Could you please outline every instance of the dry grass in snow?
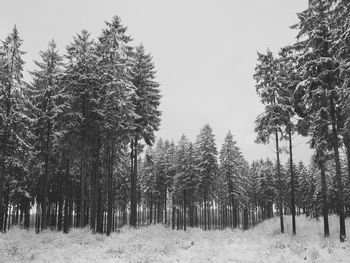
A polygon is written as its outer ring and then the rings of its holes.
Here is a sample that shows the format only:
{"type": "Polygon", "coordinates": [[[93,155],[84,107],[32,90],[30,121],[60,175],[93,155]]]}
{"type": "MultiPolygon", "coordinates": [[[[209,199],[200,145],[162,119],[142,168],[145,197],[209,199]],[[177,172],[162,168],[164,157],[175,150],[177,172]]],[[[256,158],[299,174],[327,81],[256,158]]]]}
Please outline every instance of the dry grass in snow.
{"type": "MultiPolygon", "coordinates": [[[[91,234],[88,229],[80,230],[73,230],[68,234],[46,231],[38,235],[24,230],[15,229],[5,234],[0,234],[0,262],[101,262],[105,263],[114,262],[227,262],[350,262],[350,242],[340,243],[338,236],[338,218],[333,215],[330,219],[331,236],[325,240],[323,236],[323,221],[310,220],[301,215],[297,220],[297,237],[291,236],[291,217],[285,217],[286,234],[279,234],[279,217],[264,222],[252,229],[244,232],[239,230],[209,231],[205,232],[199,229],[190,229],[186,231],[175,231],[159,225],[136,230],[125,228],[118,234],[114,234],[109,237],[91,234]]],[[[350,220],[347,220],[347,229],[350,229],[350,220]]]]}

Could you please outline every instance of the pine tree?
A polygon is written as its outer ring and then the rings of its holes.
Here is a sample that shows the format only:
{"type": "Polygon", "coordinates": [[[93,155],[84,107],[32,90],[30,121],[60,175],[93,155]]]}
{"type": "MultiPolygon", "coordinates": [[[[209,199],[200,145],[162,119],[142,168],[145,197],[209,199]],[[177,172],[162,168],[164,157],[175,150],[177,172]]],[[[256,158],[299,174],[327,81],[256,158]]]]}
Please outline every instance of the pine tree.
{"type": "Polygon", "coordinates": [[[155,71],[151,56],[145,53],[144,47],[142,45],[137,47],[133,55],[134,61],[132,67],[130,79],[135,88],[135,94],[132,101],[135,106],[135,118],[131,132],[132,133],[131,146],[131,157],[132,161],[131,180],[131,205],[130,224],[136,228],[136,198],[137,170],[134,168],[137,167],[137,147],[139,140],[143,139],[150,146],[154,140],[154,132],[157,131],[160,123],[160,112],[158,108],[160,103],[159,84],[155,80],[155,71]]]}
{"type": "Polygon", "coordinates": [[[34,157],[39,163],[41,172],[40,183],[40,192],[37,201],[41,206],[41,224],[40,229],[42,230],[46,228],[47,224],[46,220],[47,206],[47,201],[48,185],[53,172],[52,163],[54,149],[53,148],[53,137],[55,132],[55,127],[54,120],[56,108],[55,107],[55,96],[58,92],[58,76],[60,73],[62,65],[62,57],[57,53],[56,44],[53,40],[48,44],[48,49],[44,52],[40,52],[41,62],[35,61],[35,63],[39,69],[32,72],[33,80],[29,98],[33,107],[32,114],[36,121],[33,128],[36,139],[34,144],[38,154],[34,157]]]}
{"type": "Polygon", "coordinates": [[[331,19],[328,13],[331,9],[332,3],[329,1],[313,1],[307,10],[299,14],[300,23],[295,26],[299,31],[298,38],[303,40],[296,44],[295,48],[299,53],[299,57],[298,61],[303,69],[304,79],[297,87],[296,93],[305,94],[300,101],[308,110],[307,115],[311,116],[315,122],[318,119],[328,120],[331,124],[328,145],[331,146],[334,152],[334,158],[336,166],[337,195],[338,201],[338,210],[340,222],[340,240],[343,242],[346,236],[343,191],[341,168],[339,153],[339,132],[337,124],[339,124],[339,117],[338,113],[339,98],[336,93],[336,89],[338,81],[338,63],[331,49],[332,37],[331,19]]]}
{"type": "Polygon", "coordinates": [[[79,204],[77,214],[77,220],[78,226],[84,227],[86,222],[85,219],[85,208],[87,203],[86,194],[87,145],[88,133],[91,123],[91,119],[95,101],[93,93],[93,89],[96,85],[97,79],[95,72],[96,68],[96,60],[94,54],[94,43],[87,31],[83,30],[82,32],[74,37],[72,42],[67,48],[67,57],[68,61],[63,74],[61,85],[64,86],[64,97],[68,100],[69,110],[65,117],[66,121],[70,123],[68,127],[70,135],[74,138],[74,149],[79,152],[79,177],[77,181],[80,189],[79,200],[79,204]]]}
{"type": "Polygon", "coordinates": [[[277,163],[276,162],[277,170],[279,198],[279,203],[278,207],[280,215],[280,221],[281,233],[284,233],[282,197],[282,181],[280,159],[279,135],[282,131],[282,126],[287,126],[290,122],[290,116],[289,112],[279,100],[279,91],[280,87],[275,74],[278,69],[278,63],[269,50],[266,55],[258,53],[258,64],[255,70],[256,72],[254,76],[257,82],[256,87],[257,92],[260,97],[263,104],[265,104],[265,112],[257,117],[255,131],[258,133],[256,142],[261,143],[269,143],[270,135],[274,134],[275,138],[277,163]]]}
{"type": "Polygon", "coordinates": [[[208,206],[208,202],[211,197],[213,193],[213,188],[218,174],[217,151],[215,143],[215,139],[211,127],[207,123],[201,130],[196,142],[195,147],[196,163],[196,168],[198,172],[198,182],[197,187],[199,195],[204,205],[204,229],[210,228],[210,215],[208,206]]]}
{"type": "Polygon", "coordinates": [[[333,10],[331,23],[333,23],[332,28],[332,37],[333,35],[332,49],[339,63],[339,72],[340,84],[337,90],[337,94],[339,97],[342,118],[344,122],[341,132],[343,138],[343,142],[346,149],[347,166],[348,178],[348,184],[350,188],[350,116],[350,93],[349,89],[350,81],[350,67],[349,63],[350,57],[350,49],[348,44],[350,38],[350,34],[349,30],[350,22],[349,15],[350,17],[350,2],[341,0],[339,1],[335,1],[335,6],[333,10]]]}
{"type": "Polygon", "coordinates": [[[234,211],[233,216],[233,228],[237,227],[238,207],[238,199],[240,192],[240,171],[242,160],[241,153],[235,142],[231,133],[230,130],[225,137],[224,142],[220,151],[220,157],[219,155],[220,165],[219,169],[220,171],[220,176],[221,176],[228,194],[230,208],[234,211]]]}
{"type": "Polygon", "coordinates": [[[4,192],[4,186],[6,183],[6,175],[10,176],[14,169],[23,169],[23,162],[21,155],[23,156],[23,150],[28,149],[25,137],[23,123],[24,116],[21,111],[21,107],[23,103],[22,84],[22,73],[24,61],[21,59],[24,53],[21,49],[22,41],[15,25],[12,31],[1,44],[0,51],[0,61],[1,65],[0,72],[0,143],[0,232],[6,231],[6,224],[7,204],[4,204],[5,199],[4,192]]]}
{"type": "MultiPolygon", "coordinates": [[[[182,200],[183,206],[183,221],[184,231],[186,231],[186,225],[187,221],[186,217],[188,208],[192,205],[190,203],[193,198],[193,194],[196,189],[196,178],[194,158],[194,151],[193,146],[188,140],[184,134],[180,140],[176,148],[175,156],[176,166],[176,173],[174,179],[173,185],[175,193],[178,197],[177,200],[182,200]]],[[[192,216],[191,212],[189,216],[192,216]]]]}

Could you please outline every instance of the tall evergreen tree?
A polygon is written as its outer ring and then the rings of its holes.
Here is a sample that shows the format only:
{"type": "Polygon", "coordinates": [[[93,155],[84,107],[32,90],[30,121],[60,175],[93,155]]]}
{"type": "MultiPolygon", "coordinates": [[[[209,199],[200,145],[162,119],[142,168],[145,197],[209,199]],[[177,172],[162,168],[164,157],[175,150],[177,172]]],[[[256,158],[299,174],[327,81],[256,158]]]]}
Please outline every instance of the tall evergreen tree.
{"type": "Polygon", "coordinates": [[[225,138],[224,142],[220,151],[220,157],[219,155],[220,164],[219,168],[221,176],[225,186],[228,191],[229,206],[233,211],[233,228],[237,227],[238,207],[238,198],[240,194],[240,177],[241,173],[240,169],[242,164],[242,157],[236,141],[234,141],[233,136],[229,130],[225,138]]]}
{"type": "Polygon", "coordinates": [[[338,111],[339,103],[339,97],[336,92],[339,80],[338,73],[338,63],[331,49],[332,37],[332,29],[331,18],[328,14],[332,7],[331,1],[312,1],[307,10],[299,14],[299,23],[294,27],[299,30],[298,37],[301,41],[295,46],[299,53],[299,57],[298,61],[301,65],[304,75],[304,80],[298,84],[297,91],[300,94],[306,94],[301,98],[301,103],[305,104],[308,111],[308,115],[313,117],[314,120],[321,118],[330,122],[331,126],[328,142],[334,153],[336,173],[338,208],[340,223],[340,239],[343,243],[346,237],[345,222],[344,203],[342,178],[339,151],[339,123],[340,123],[338,111]]]}
{"type": "Polygon", "coordinates": [[[213,188],[218,175],[217,150],[216,148],[214,135],[211,127],[207,123],[201,130],[196,142],[195,147],[196,165],[198,173],[198,183],[197,187],[200,198],[203,200],[204,210],[204,229],[210,228],[210,215],[208,206],[208,202],[211,197],[213,193],[213,188]]]}
{"type": "Polygon", "coordinates": [[[135,118],[132,131],[131,148],[131,205],[130,224],[136,228],[136,202],[137,166],[137,147],[140,140],[143,139],[150,146],[154,140],[154,132],[157,131],[160,123],[160,112],[158,108],[160,103],[159,85],[155,80],[155,71],[151,56],[145,52],[143,45],[137,47],[133,55],[134,61],[131,72],[131,81],[135,88],[135,95],[132,100],[135,107],[135,118]]]}
{"type": "Polygon", "coordinates": [[[276,163],[278,183],[279,198],[278,207],[280,215],[280,221],[281,233],[284,233],[283,213],[282,196],[282,180],[280,158],[279,135],[282,131],[283,126],[287,126],[290,122],[290,118],[289,112],[279,100],[279,92],[280,86],[275,74],[278,69],[278,65],[277,61],[273,56],[272,52],[268,51],[266,55],[258,53],[258,65],[256,66],[254,78],[256,79],[256,90],[261,99],[262,103],[265,104],[265,112],[257,117],[255,131],[258,133],[256,142],[261,143],[268,143],[271,135],[275,135],[276,153],[277,163],[276,163]]]}
{"type": "Polygon", "coordinates": [[[0,231],[3,232],[6,228],[6,221],[7,205],[5,204],[4,189],[7,177],[9,178],[13,173],[14,169],[23,169],[23,160],[21,160],[21,156],[26,148],[25,134],[22,125],[23,117],[21,105],[23,100],[22,91],[22,74],[24,62],[21,57],[24,53],[21,49],[22,41],[15,25],[12,31],[1,44],[0,48],[0,61],[1,65],[0,72],[0,231]]]}
{"type": "Polygon", "coordinates": [[[33,128],[36,139],[34,143],[37,153],[34,157],[39,164],[41,173],[40,179],[40,183],[37,201],[41,206],[41,223],[40,230],[45,229],[47,224],[46,220],[48,184],[53,171],[52,167],[53,151],[53,139],[55,131],[55,127],[54,120],[56,108],[55,105],[55,97],[58,92],[58,76],[60,73],[62,65],[62,57],[57,53],[56,44],[53,40],[49,42],[48,49],[39,53],[42,61],[35,61],[35,63],[39,69],[32,72],[33,80],[30,93],[30,98],[33,109],[32,114],[36,121],[33,128]]]}

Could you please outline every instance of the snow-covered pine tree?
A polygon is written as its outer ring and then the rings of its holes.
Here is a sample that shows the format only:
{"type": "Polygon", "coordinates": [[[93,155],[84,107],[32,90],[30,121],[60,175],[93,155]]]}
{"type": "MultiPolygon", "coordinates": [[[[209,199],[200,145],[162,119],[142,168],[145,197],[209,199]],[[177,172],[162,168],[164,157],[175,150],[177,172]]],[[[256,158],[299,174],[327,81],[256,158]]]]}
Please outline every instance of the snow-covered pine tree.
{"type": "MultiPolygon", "coordinates": [[[[151,55],[146,53],[144,47],[140,44],[135,50],[132,55],[133,57],[132,68],[130,73],[130,79],[136,92],[132,98],[132,102],[135,107],[135,116],[131,131],[132,137],[131,141],[132,159],[133,167],[137,166],[137,146],[139,141],[143,139],[149,146],[154,143],[154,132],[158,130],[160,123],[160,112],[158,108],[160,103],[159,85],[155,80],[155,70],[151,55]]],[[[134,189],[137,181],[137,170],[134,168],[131,172],[131,213],[130,217],[131,219],[130,223],[132,226],[136,226],[136,212],[135,193],[134,189]]]]}
{"type": "MultiPolygon", "coordinates": [[[[23,113],[24,108],[22,74],[24,62],[21,57],[25,53],[20,49],[23,42],[15,26],[12,31],[0,45],[0,62],[1,66],[0,71],[0,232],[6,231],[6,221],[8,215],[7,211],[8,205],[8,197],[4,196],[4,190],[5,184],[9,190],[8,181],[14,173],[24,169],[23,165],[26,159],[26,152],[29,147],[27,139],[26,129],[23,125],[27,122],[27,118],[23,113]]],[[[10,193],[7,190],[7,195],[10,193]]]]}
{"type": "MultiPolygon", "coordinates": [[[[133,62],[132,55],[132,48],[129,43],[132,39],[126,33],[127,28],[123,26],[119,17],[115,15],[110,22],[106,22],[106,27],[102,30],[97,47],[97,52],[99,59],[98,70],[102,87],[103,109],[104,120],[103,125],[104,148],[107,150],[115,144],[122,143],[129,140],[131,132],[135,126],[133,122],[137,115],[135,112],[136,107],[132,100],[135,94],[135,87],[132,82],[131,77],[133,62]]],[[[137,219],[137,182],[131,175],[131,207],[130,224],[135,227],[137,219]]],[[[107,173],[108,183],[108,202],[107,229],[109,234],[112,221],[112,212],[111,207],[113,200],[113,196],[111,186],[111,173],[107,173]]],[[[137,144],[134,144],[131,151],[132,161],[132,174],[137,173],[138,163],[137,152],[139,148],[137,144]]],[[[108,162],[113,168],[113,157],[108,162]]]]}
{"type": "Polygon", "coordinates": [[[196,190],[196,182],[194,156],[194,151],[192,143],[188,141],[185,135],[183,135],[177,145],[175,154],[176,168],[176,172],[173,185],[174,189],[174,193],[177,197],[176,199],[182,208],[183,212],[183,228],[186,232],[187,222],[187,217],[186,217],[188,210],[190,210],[191,226],[193,226],[193,222],[192,205],[194,195],[193,195],[196,190]]]}
{"type": "Polygon", "coordinates": [[[159,223],[163,222],[163,219],[165,203],[166,180],[165,167],[166,163],[165,154],[164,141],[160,138],[159,138],[156,143],[154,149],[153,161],[155,174],[154,173],[155,187],[153,197],[156,205],[157,217],[157,223],[159,223]]]}
{"type": "Polygon", "coordinates": [[[258,53],[258,63],[255,69],[254,77],[256,81],[256,90],[263,104],[265,104],[265,111],[257,117],[255,130],[257,133],[257,138],[256,142],[261,143],[269,143],[270,136],[274,134],[275,138],[277,163],[277,169],[278,187],[279,195],[278,208],[280,215],[280,221],[281,233],[284,233],[282,198],[282,183],[280,159],[279,135],[282,131],[282,128],[288,126],[290,122],[290,116],[288,108],[284,107],[284,105],[280,103],[279,96],[280,84],[277,79],[276,73],[278,70],[278,62],[274,57],[271,51],[267,50],[267,54],[258,53]]]}
{"type": "Polygon", "coordinates": [[[262,218],[263,220],[268,219],[273,217],[273,205],[275,201],[278,202],[278,189],[277,185],[275,181],[276,177],[275,174],[275,170],[273,162],[269,159],[266,159],[261,161],[260,176],[260,187],[261,197],[260,197],[262,209],[262,218]]]}
{"type": "Polygon", "coordinates": [[[339,0],[335,1],[335,6],[332,13],[332,18],[333,28],[332,32],[333,38],[332,49],[339,63],[340,82],[341,82],[337,90],[337,94],[339,97],[340,104],[342,117],[344,122],[341,132],[343,139],[344,145],[346,149],[347,166],[348,180],[348,187],[350,187],[350,49],[349,45],[350,37],[350,2],[345,0],[339,0]]]}
{"type": "Polygon", "coordinates": [[[70,138],[74,138],[72,142],[75,153],[73,155],[79,157],[78,164],[79,175],[76,174],[76,184],[79,189],[79,194],[76,200],[78,207],[76,216],[77,216],[76,222],[78,226],[84,227],[86,223],[85,216],[85,208],[87,204],[86,186],[87,182],[86,176],[87,170],[87,158],[89,137],[95,140],[96,136],[91,136],[94,131],[99,128],[92,120],[96,115],[100,113],[98,105],[98,101],[95,94],[98,87],[98,78],[96,74],[96,63],[94,43],[87,31],[83,30],[73,38],[73,42],[67,46],[67,62],[60,83],[62,88],[61,95],[67,101],[66,104],[70,108],[66,108],[66,112],[60,118],[64,118],[67,124],[64,128],[66,133],[68,133],[70,138]]]}
{"type": "MultiPolygon", "coordinates": [[[[165,158],[165,185],[166,189],[165,194],[165,209],[164,207],[165,213],[165,222],[164,222],[167,226],[168,221],[170,221],[170,219],[167,215],[167,211],[168,195],[171,196],[173,195],[173,186],[174,178],[176,173],[175,156],[175,145],[173,141],[171,143],[169,140],[165,140],[164,144],[165,158]]],[[[174,220],[172,220],[172,223],[174,223],[174,220]]]]}
{"type": "Polygon", "coordinates": [[[39,186],[40,192],[37,193],[37,202],[40,206],[41,215],[40,220],[40,227],[38,226],[37,231],[45,229],[47,226],[46,217],[47,219],[47,196],[49,183],[52,177],[53,170],[52,163],[54,151],[53,144],[55,129],[54,119],[56,111],[55,97],[59,90],[58,83],[58,77],[62,69],[62,58],[58,53],[54,40],[49,42],[47,50],[40,52],[41,61],[34,61],[38,69],[31,72],[33,80],[32,84],[30,86],[29,97],[32,107],[32,114],[35,121],[32,128],[35,138],[33,145],[36,153],[33,157],[39,167],[40,173],[39,186]]]}
{"type": "Polygon", "coordinates": [[[294,46],[299,54],[298,62],[301,66],[303,71],[303,80],[297,86],[296,93],[305,95],[299,96],[301,104],[305,104],[308,116],[312,116],[314,121],[320,119],[327,121],[331,124],[330,134],[328,144],[333,149],[336,171],[338,209],[340,224],[340,240],[344,242],[346,235],[343,190],[341,168],[339,153],[339,114],[339,97],[336,91],[339,86],[338,62],[332,51],[332,25],[329,13],[332,8],[332,1],[319,0],[321,1],[312,1],[308,9],[298,15],[300,20],[298,24],[293,27],[299,29],[298,38],[300,41],[294,46]]]}
{"type": "Polygon", "coordinates": [[[242,158],[243,158],[235,140],[234,140],[233,136],[229,130],[226,136],[223,144],[220,151],[219,160],[220,162],[219,171],[227,191],[228,205],[233,212],[232,219],[232,227],[235,228],[237,227],[238,212],[239,206],[239,200],[238,200],[240,193],[240,182],[242,158]]]}
{"type": "Polygon", "coordinates": [[[214,135],[212,129],[209,124],[206,124],[201,130],[197,138],[195,146],[195,151],[196,167],[198,174],[198,182],[197,186],[198,192],[200,199],[203,203],[204,207],[204,230],[210,229],[210,217],[209,206],[208,202],[212,196],[213,192],[213,188],[217,179],[218,173],[217,152],[214,135]]]}

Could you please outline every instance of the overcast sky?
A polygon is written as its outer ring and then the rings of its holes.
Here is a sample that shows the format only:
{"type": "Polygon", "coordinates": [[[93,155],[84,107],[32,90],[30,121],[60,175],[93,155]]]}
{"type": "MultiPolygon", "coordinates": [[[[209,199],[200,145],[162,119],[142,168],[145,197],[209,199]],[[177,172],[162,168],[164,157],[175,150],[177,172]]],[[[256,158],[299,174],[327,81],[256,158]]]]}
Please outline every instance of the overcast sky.
{"type": "MultiPolygon", "coordinates": [[[[264,110],[255,92],[253,75],[257,57],[256,51],[265,51],[268,46],[275,54],[283,46],[293,42],[296,32],[288,28],[297,21],[296,13],[307,8],[307,0],[190,0],[123,0],[61,0],[57,1],[39,0],[1,0],[0,15],[0,39],[4,39],[15,23],[24,41],[23,49],[28,53],[23,57],[26,61],[25,70],[33,69],[33,59],[38,59],[38,51],[46,49],[49,40],[54,38],[61,52],[65,52],[65,46],[72,41],[72,36],[86,28],[95,37],[99,35],[105,21],[109,21],[114,15],[118,15],[128,28],[128,32],[134,39],[135,44],[142,43],[153,56],[157,72],[157,79],[161,85],[162,100],[161,104],[162,120],[160,130],[156,135],[177,141],[183,133],[193,141],[204,124],[209,123],[213,128],[219,149],[227,132],[230,129],[248,161],[269,156],[274,159],[274,144],[263,146],[255,144],[254,121],[256,116],[264,110]]],[[[295,157],[308,163],[311,153],[305,139],[295,137],[295,157]]]]}

